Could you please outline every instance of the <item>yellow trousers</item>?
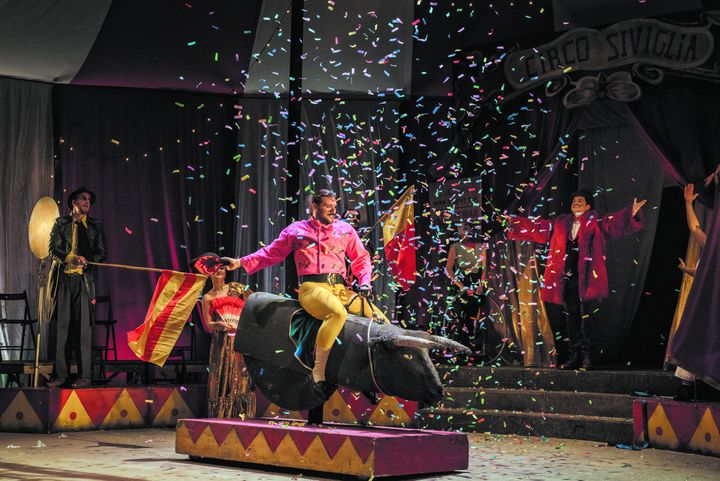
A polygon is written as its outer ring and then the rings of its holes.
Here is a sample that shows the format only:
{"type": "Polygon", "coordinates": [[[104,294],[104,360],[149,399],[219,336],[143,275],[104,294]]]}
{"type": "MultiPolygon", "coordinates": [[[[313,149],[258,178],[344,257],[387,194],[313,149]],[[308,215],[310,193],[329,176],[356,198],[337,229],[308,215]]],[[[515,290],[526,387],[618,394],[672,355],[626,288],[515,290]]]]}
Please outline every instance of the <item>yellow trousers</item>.
{"type": "Polygon", "coordinates": [[[357,315],[361,315],[369,318],[374,311],[376,318],[389,322],[385,315],[374,305],[369,300],[363,302],[363,298],[341,284],[332,285],[319,282],[302,282],[299,291],[299,301],[302,307],[314,317],[323,321],[317,335],[316,346],[321,349],[330,349],[345,323],[348,312],[357,315]]]}

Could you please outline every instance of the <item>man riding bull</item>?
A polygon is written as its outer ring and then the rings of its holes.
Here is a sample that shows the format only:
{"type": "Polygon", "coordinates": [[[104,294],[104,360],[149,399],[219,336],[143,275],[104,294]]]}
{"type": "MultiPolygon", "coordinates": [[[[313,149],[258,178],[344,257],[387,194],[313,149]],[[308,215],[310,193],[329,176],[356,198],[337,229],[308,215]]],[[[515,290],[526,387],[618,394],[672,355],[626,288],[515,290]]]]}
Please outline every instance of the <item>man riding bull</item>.
{"type": "Polygon", "coordinates": [[[317,335],[315,350],[315,361],[312,373],[314,383],[313,390],[326,400],[332,392],[326,382],[325,373],[327,362],[333,343],[345,324],[348,312],[371,317],[373,313],[382,319],[388,321],[377,307],[358,298],[344,283],[346,276],[346,258],[350,260],[351,270],[358,280],[359,292],[364,297],[370,296],[372,267],[369,255],[354,228],[345,221],[336,220],[337,197],[332,191],[323,189],[312,197],[311,218],[292,223],[281,232],[278,238],[269,245],[251,254],[238,259],[224,258],[230,271],[242,266],[249,275],[283,261],[289,254],[293,253],[300,285],[299,300],[302,307],[312,316],[323,321],[317,335]]]}

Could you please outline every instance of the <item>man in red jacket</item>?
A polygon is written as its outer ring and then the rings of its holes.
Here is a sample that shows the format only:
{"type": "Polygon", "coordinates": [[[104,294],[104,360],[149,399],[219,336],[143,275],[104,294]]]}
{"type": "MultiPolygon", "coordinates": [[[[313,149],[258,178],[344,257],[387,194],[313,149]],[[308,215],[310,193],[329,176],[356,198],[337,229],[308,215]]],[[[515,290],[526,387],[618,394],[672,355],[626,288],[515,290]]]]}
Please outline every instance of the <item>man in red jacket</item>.
{"type": "Polygon", "coordinates": [[[592,319],[600,301],[608,296],[608,282],[605,261],[607,240],[638,232],[642,227],[641,208],[647,201],[634,199],[631,206],[601,218],[593,208],[594,200],[592,193],[586,190],[581,190],[572,194],[571,214],[563,214],[552,220],[505,216],[509,227],[508,238],[512,240],[527,240],[539,243],[551,242],[543,280],[541,295],[543,301],[563,305],[566,314],[569,343],[569,359],[561,365],[561,369],[591,369],[591,337],[592,319]]]}

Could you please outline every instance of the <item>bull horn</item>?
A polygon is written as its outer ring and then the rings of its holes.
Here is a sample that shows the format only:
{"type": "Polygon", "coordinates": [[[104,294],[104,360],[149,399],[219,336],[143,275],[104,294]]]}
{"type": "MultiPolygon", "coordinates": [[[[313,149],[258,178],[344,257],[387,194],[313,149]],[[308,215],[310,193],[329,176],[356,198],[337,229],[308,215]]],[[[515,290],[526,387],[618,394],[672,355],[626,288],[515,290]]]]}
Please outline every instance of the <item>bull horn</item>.
{"type": "Polygon", "coordinates": [[[413,347],[423,349],[434,349],[439,347],[436,342],[431,340],[413,336],[401,335],[396,337],[392,338],[391,342],[396,346],[401,347],[413,347]]]}
{"type": "Polygon", "coordinates": [[[467,347],[457,342],[447,338],[441,336],[431,335],[431,338],[433,342],[439,345],[435,348],[439,348],[448,349],[457,352],[461,352],[467,354],[471,353],[471,350],[467,347]]]}

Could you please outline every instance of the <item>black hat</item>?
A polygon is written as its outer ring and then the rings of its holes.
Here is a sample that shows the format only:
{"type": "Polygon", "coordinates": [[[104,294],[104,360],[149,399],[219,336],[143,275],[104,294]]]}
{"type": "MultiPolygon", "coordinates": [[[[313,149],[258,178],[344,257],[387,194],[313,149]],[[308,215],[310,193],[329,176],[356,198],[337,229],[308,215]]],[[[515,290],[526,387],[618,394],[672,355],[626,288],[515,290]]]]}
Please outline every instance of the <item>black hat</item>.
{"type": "Polygon", "coordinates": [[[223,266],[227,265],[227,262],[221,259],[218,254],[211,252],[206,252],[191,261],[194,268],[202,274],[210,276],[219,270],[223,266]]]}
{"type": "Polygon", "coordinates": [[[579,196],[584,198],[587,204],[589,204],[591,208],[594,208],[594,197],[592,193],[588,190],[586,189],[581,189],[571,194],[570,198],[571,202],[575,197],[579,196]]]}
{"type": "Polygon", "coordinates": [[[84,187],[79,187],[79,188],[70,193],[67,199],[67,204],[68,208],[72,209],[72,202],[76,197],[82,193],[88,193],[90,196],[90,204],[92,205],[95,201],[96,197],[95,193],[84,187]]]}

